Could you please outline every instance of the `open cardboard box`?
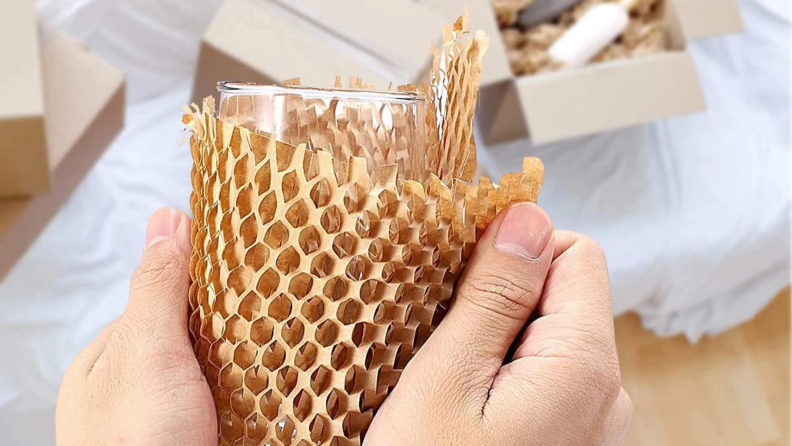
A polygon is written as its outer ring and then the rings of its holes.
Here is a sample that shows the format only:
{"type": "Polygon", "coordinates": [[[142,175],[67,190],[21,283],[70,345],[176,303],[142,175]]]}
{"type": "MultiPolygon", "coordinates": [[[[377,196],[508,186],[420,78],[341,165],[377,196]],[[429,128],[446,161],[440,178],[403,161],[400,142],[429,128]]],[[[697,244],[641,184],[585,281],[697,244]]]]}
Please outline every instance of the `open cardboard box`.
{"type": "MultiPolygon", "coordinates": [[[[579,69],[516,77],[511,74],[505,54],[491,54],[504,50],[494,18],[480,25],[499,45],[494,45],[485,57],[478,124],[487,145],[529,137],[534,144],[541,144],[635,125],[704,110],[706,106],[700,84],[691,55],[685,50],[686,42],[693,39],[743,31],[743,26],[736,0],[666,0],[660,11],[668,44],[668,51],[643,57],[591,64],[579,69]]],[[[441,11],[455,10],[469,2],[479,9],[490,6],[489,0],[421,0],[441,11]]]]}
{"type": "Polygon", "coordinates": [[[428,48],[431,41],[439,42],[443,25],[450,20],[411,0],[372,1],[368,0],[226,0],[203,36],[192,99],[199,105],[205,96],[216,93],[216,82],[226,80],[274,84],[300,76],[302,84],[317,87],[332,87],[336,76],[361,78],[365,83],[373,83],[379,89],[386,89],[391,82],[396,86],[421,81],[428,71],[433,57],[428,48]]]}
{"type": "Polygon", "coordinates": [[[52,191],[31,197],[0,199],[0,280],[5,276],[65,202],[96,161],[104,152],[123,127],[125,95],[125,81],[122,73],[73,40],[59,34],[53,36],[50,42],[42,44],[42,62],[44,93],[46,104],[45,126],[48,145],[49,167],[52,177],[52,191]]]}
{"type": "Polygon", "coordinates": [[[44,122],[44,103],[35,5],[33,0],[15,0],[4,4],[0,19],[0,54],[3,60],[0,72],[0,163],[0,198],[31,195],[48,191],[50,187],[50,174],[47,156],[44,122]]]}

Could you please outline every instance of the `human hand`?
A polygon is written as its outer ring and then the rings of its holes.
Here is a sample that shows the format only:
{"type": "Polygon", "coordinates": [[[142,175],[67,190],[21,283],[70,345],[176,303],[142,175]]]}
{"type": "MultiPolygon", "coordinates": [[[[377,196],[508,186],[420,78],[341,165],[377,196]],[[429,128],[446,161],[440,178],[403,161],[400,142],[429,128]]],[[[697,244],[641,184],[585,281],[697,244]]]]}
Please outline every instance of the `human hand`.
{"type": "Polygon", "coordinates": [[[632,403],[622,387],[615,343],[606,264],[601,248],[589,238],[569,232],[554,231],[546,214],[533,204],[514,205],[497,217],[480,240],[457,289],[455,300],[445,319],[405,369],[397,386],[377,413],[364,441],[369,446],[398,445],[424,446],[435,445],[566,445],[618,445],[624,439],[632,418],[632,403]]]}
{"type": "MultiPolygon", "coordinates": [[[[456,302],[444,321],[407,368],[398,385],[379,412],[366,438],[367,444],[521,444],[618,444],[628,429],[632,411],[630,402],[620,385],[604,259],[597,245],[585,238],[565,231],[552,234],[547,217],[536,207],[525,205],[511,208],[508,217],[498,216],[483,238],[458,288],[456,302]],[[531,313],[538,317],[523,332],[531,313]]],[[[58,445],[75,444],[216,444],[216,415],[209,391],[193,354],[186,328],[189,245],[189,218],[160,209],[151,219],[147,233],[147,250],[133,281],[128,310],[108,327],[77,358],[66,373],[59,397],[57,416],[58,445]]]]}
{"type": "Polygon", "coordinates": [[[132,280],[128,304],[124,314],[110,324],[76,357],[64,376],[58,398],[56,417],[57,442],[58,446],[85,445],[217,445],[216,411],[211,394],[192,349],[187,328],[190,243],[190,219],[184,213],[163,208],[155,212],[148,224],[145,249],[141,263],[132,280]]]}

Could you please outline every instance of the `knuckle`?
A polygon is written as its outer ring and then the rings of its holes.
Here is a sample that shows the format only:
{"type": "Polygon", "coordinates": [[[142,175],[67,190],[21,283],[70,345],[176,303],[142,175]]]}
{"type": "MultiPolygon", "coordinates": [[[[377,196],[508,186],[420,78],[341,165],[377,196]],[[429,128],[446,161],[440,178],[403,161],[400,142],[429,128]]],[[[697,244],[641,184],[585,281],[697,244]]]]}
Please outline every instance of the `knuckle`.
{"type": "Polygon", "coordinates": [[[580,235],[577,243],[579,244],[581,252],[586,258],[595,263],[606,264],[606,259],[605,252],[599,243],[591,237],[586,235],[580,235]]]}
{"type": "Polygon", "coordinates": [[[128,319],[117,331],[111,339],[109,344],[118,355],[134,358],[138,361],[144,361],[160,352],[165,356],[172,355],[177,337],[169,327],[158,323],[156,319],[135,316],[128,319]]]}
{"type": "Polygon", "coordinates": [[[623,407],[626,417],[626,426],[628,429],[633,417],[634,411],[634,406],[629,394],[625,391],[621,392],[620,390],[620,394],[622,395],[622,403],[623,407]]]}
{"type": "Polygon", "coordinates": [[[112,357],[122,357],[129,353],[136,340],[140,339],[143,335],[141,332],[142,326],[131,318],[127,318],[124,322],[119,324],[117,328],[108,340],[105,350],[106,354],[112,357]]]}
{"type": "Polygon", "coordinates": [[[617,357],[604,350],[597,339],[591,335],[597,328],[582,325],[574,329],[566,330],[555,341],[550,343],[536,353],[541,356],[547,356],[563,359],[570,374],[577,381],[584,384],[586,389],[595,389],[607,400],[615,400],[621,388],[621,376],[617,357]]]}
{"type": "Polygon", "coordinates": [[[590,350],[586,347],[576,346],[574,347],[570,346],[567,353],[567,357],[571,360],[569,367],[579,381],[586,383],[586,388],[599,387],[601,384],[601,376],[600,369],[596,361],[592,357],[590,350]]]}
{"type": "Polygon", "coordinates": [[[84,361],[80,353],[67,368],[64,374],[61,387],[66,388],[77,384],[83,381],[88,369],[88,365],[86,361],[84,361]]]}
{"type": "Polygon", "coordinates": [[[613,368],[608,364],[589,354],[585,360],[580,361],[578,371],[581,380],[590,391],[590,396],[595,401],[599,401],[607,405],[612,405],[618,400],[621,389],[621,380],[619,374],[614,372],[613,368]]]}
{"type": "Polygon", "coordinates": [[[181,339],[171,337],[159,336],[151,343],[150,347],[144,350],[142,361],[155,364],[154,370],[167,371],[172,370],[181,371],[188,370],[193,366],[198,367],[197,359],[188,341],[181,339]]]}
{"type": "Polygon", "coordinates": [[[614,373],[613,368],[607,365],[603,365],[598,368],[597,375],[599,379],[599,385],[605,399],[607,401],[612,403],[617,401],[621,392],[622,388],[620,375],[618,372],[614,373]]]}
{"type": "Polygon", "coordinates": [[[164,378],[168,381],[167,377],[174,376],[183,375],[178,385],[184,385],[195,384],[194,380],[189,378],[197,377],[202,378],[197,360],[191,351],[183,351],[176,349],[168,349],[162,350],[154,349],[150,349],[141,356],[140,360],[142,365],[148,370],[164,378]],[[194,368],[198,370],[191,370],[194,368]]]}
{"type": "MultiPolygon", "coordinates": [[[[581,276],[592,285],[587,289],[590,294],[590,302],[596,302],[597,308],[602,311],[591,312],[593,317],[599,316],[599,323],[606,325],[612,325],[612,315],[604,309],[611,306],[611,299],[609,281],[609,276],[605,252],[599,243],[589,236],[577,234],[578,238],[574,246],[574,253],[575,261],[579,266],[581,276]]],[[[583,306],[583,300],[578,303],[583,306]]]]}
{"type": "Polygon", "coordinates": [[[630,429],[633,418],[633,404],[627,392],[623,388],[619,388],[618,396],[611,404],[611,409],[606,413],[610,414],[609,418],[605,418],[603,421],[608,428],[601,433],[605,435],[605,438],[610,440],[610,444],[615,444],[614,441],[623,441],[630,429]]]}
{"type": "Polygon", "coordinates": [[[181,278],[180,272],[187,272],[187,265],[184,258],[171,250],[161,250],[151,254],[144,259],[134,273],[132,283],[135,290],[152,288],[157,289],[170,285],[176,280],[181,278]]]}
{"type": "Polygon", "coordinates": [[[509,277],[508,273],[489,270],[468,278],[465,282],[460,294],[465,299],[477,306],[503,317],[523,319],[525,312],[533,310],[531,302],[536,299],[532,282],[513,276],[509,277]]]}
{"type": "Polygon", "coordinates": [[[181,373],[193,364],[197,366],[196,358],[188,344],[181,348],[182,344],[165,330],[161,329],[158,325],[144,318],[130,318],[121,323],[108,341],[105,353],[105,359],[115,370],[122,370],[130,367],[166,374],[170,374],[177,371],[181,373]]]}

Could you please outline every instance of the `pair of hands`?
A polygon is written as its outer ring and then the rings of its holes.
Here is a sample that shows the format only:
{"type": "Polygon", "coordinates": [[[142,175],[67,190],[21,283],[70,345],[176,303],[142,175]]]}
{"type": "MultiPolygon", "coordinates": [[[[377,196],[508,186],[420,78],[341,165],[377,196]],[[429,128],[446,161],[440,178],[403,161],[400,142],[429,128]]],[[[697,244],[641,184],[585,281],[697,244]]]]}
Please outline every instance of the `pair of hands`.
{"type": "MultiPolygon", "coordinates": [[[[601,248],[588,237],[565,231],[554,231],[547,215],[535,205],[518,204],[501,213],[482,237],[457,288],[454,304],[438,328],[406,368],[397,386],[377,413],[366,436],[366,445],[620,445],[630,426],[633,405],[622,387],[614,338],[606,264],[601,248]]],[[[190,220],[184,213],[161,209],[152,216],[147,231],[147,245],[140,265],[133,278],[127,310],[79,354],[66,372],[58,399],[56,421],[59,446],[120,444],[143,445],[217,445],[216,413],[211,394],[193,354],[187,328],[190,240],[190,220]]]]}

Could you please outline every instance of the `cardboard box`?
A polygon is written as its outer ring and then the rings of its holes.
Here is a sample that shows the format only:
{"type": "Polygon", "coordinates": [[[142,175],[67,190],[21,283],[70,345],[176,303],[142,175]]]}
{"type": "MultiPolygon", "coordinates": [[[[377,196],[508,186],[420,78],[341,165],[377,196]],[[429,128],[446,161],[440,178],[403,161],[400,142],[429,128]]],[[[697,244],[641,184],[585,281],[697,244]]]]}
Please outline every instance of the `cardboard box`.
{"type": "MultiPolygon", "coordinates": [[[[661,11],[669,51],[644,57],[592,64],[579,69],[516,77],[510,74],[508,79],[483,80],[477,122],[487,145],[530,137],[535,145],[626,127],[704,110],[706,106],[701,87],[691,55],[685,49],[686,42],[693,39],[743,31],[743,26],[736,0],[667,0],[661,11]]],[[[458,8],[468,2],[480,9],[490,5],[489,0],[421,0],[439,9],[458,8]]],[[[508,68],[504,55],[495,54],[495,61],[485,62],[484,70],[492,69],[499,73],[508,68]]],[[[493,30],[485,28],[493,41],[501,39],[497,27],[493,30]]],[[[492,46],[485,59],[493,57],[492,52],[502,51],[502,41],[500,47],[492,46]]]]}
{"type": "Polygon", "coordinates": [[[0,72],[0,161],[0,198],[29,195],[49,191],[50,183],[44,124],[44,102],[42,88],[40,58],[35,3],[31,0],[15,0],[4,5],[0,18],[0,57],[2,61],[0,72]]]}
{"type": "Polygon", "coordinates": [[[392,81],[394,86],[418,82],[427,75],[431,62],[430,41],[439,42],[444,24],[451,20],[437,14],[428,7],[409,0],[372,1],[368,0],[226,0],[203,36],[192,100],[200,104],[203,97],[216,93],[216,82],[226,80],[272,84],[300,76],[303,86],[332,87],[336,76],[341,76],[344,82],[352,75],[385,90],[392,81]]]}
{"type": "Polygon", "coordinates": [[[46,226],[96,161],[104,152],[123,127],[125,99],[125,81],[122,73],[74,41],[62,35],[58,35],[50,42],[43,46],[42,61],[45,100],[47,105],[45,123],[53,191],[31,197],[15,198],[0,200],[0,280],[4,277],[46,226]]]}

